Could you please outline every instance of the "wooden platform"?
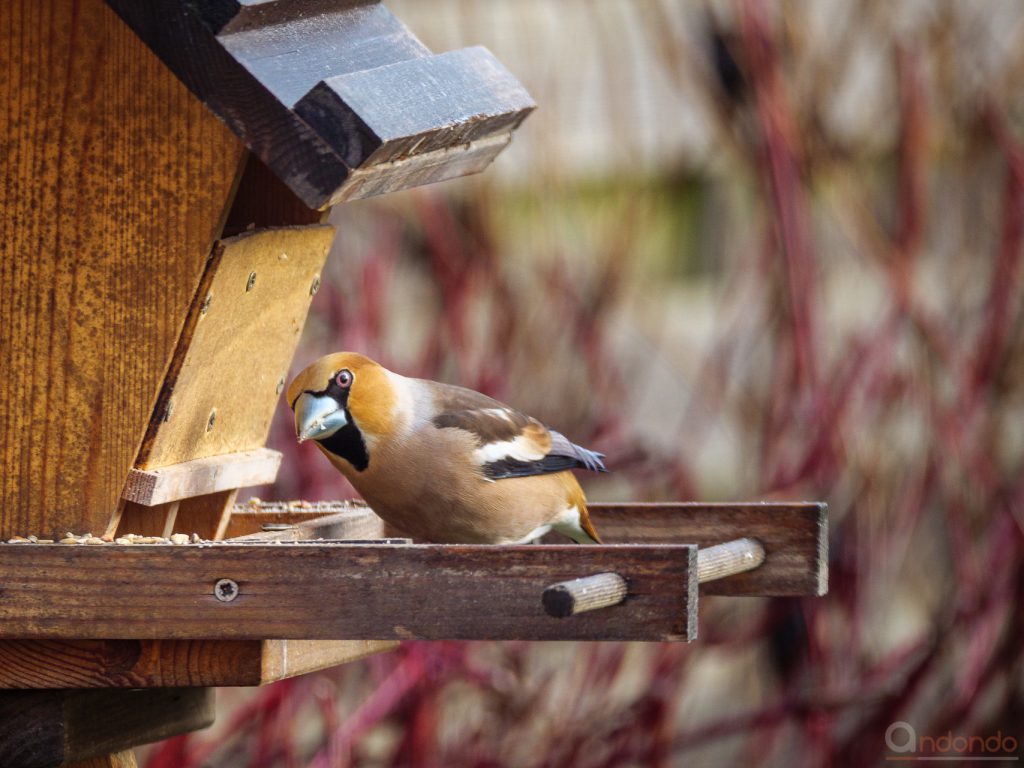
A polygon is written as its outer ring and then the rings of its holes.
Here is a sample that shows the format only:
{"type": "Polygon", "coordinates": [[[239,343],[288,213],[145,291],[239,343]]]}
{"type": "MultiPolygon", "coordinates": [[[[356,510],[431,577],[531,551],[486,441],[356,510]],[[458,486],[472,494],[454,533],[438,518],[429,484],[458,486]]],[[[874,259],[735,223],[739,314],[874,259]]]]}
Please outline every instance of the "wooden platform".
{"type": "Polygon", "coordinates": [[[0,638],[22,640],[247,640],[554,639],[599,640],[692,640],[697,636],[697,550],[743,536],[758,540],[765,548],[765,562],[755,569],[703,585],[702,592],[735,595],[819,595],[827,586],[825,505],[809,504],[683,504],[593,505],[593,520],[609,543],[593,547],[568,544],[503,546],[409,545],[316,540],[317,535],[338,530],[338,517],[364,521],[371,512],[360,507],[316,521],[299,512],[297,524],[240,539],[187,545],[118,545],[0,544],[0,638]],[[543,611],[541,596],[548,585],[606,572],[619,574],[628,584],[624,603],[566,619],[554,619],[543,611]]]}

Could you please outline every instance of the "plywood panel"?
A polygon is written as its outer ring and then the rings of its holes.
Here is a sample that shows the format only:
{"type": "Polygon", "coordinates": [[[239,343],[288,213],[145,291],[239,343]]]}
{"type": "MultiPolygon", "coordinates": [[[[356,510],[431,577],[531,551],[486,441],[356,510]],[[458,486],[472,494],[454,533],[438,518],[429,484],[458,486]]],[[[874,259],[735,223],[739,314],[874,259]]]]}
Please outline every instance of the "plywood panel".
{"type": "Polygon", "coordinates": [[[65,531],[101,531],[112,513],[137,452],[212,244],[217,236],[243,152],[241,144],[100,0],[8,0],[0,4],[0,240],[0,538],[18,534],[60,535],[65,531]]]}
{"type": "Polygon", "coordinates": [[[276,402],[284,388],[285,379],[334,231],[328,224],[255,231],[221,241],[215,249],[192,308],[136,466],[151,469],[217,455],[257,449],[264,446],[276,402]]]}

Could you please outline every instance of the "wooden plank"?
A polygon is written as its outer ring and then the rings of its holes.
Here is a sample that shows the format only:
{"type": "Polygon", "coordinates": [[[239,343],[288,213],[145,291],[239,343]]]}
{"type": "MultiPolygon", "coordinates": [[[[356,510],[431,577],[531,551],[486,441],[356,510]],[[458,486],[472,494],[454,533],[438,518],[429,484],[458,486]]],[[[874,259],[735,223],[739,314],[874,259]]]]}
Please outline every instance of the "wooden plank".
{"type": "Polygon", "coordinates": [[[282,457],[280,452],[264,448],[197,459],[150,470],[137,468],[131,469],[121,498],[146,506],[153,506],[201,495],[273,483],[276,478],[282,457]]]}
{"type": "Polygon", "coordinates": [[[364,658],[369,655],[390,650],[398,645],[393,641],[359,640],[345,641],[253,640],[0,640],[0,689],[111,688],[255,686],[364,658]]]}
{"type": "Polygon", "coordinates": [[[317,281],[335,231],[327,224],[249,232],[218,243],[191,308],[178,348],[136,464],[141,469],[154,469],[206,457],[261,448],[266,441],[274,408],[284,387],[285,379],[313,294],[312,285],[317,281]]]}
{"type": "Polygon", "coordinates": [[[412,546],[289,543],[166,546],[0,545],[0,637],[9,639],[622,639],[622,640],[684,640],[696,636],[696,548],[687,545],[543,546],[410,545],[412,546]],[[620,574],[630,587],[623,605],[561,621],[545,615],[540,598],[546,585],[606,571],[620,574]],[[231,589],[214,588],[232,579],[231,589]]]}
{"type": "Polygon", "coordinates": [[[508,144],[511,139],[510,133],[481,139],[472,143],[434,151],[354,170],[335,195],[334,202],[341,202],[369,197],[476,173],[482,172],[508,144]]]}
{"type": "MultiPolygon", "coordinates": [[[[153,0],[147,3],[107,0],[206,104],[227,122],[265,164],[310,208],[321,209],[339,200],[442,178],[436,166],[432,173],[409,173],[377,163],[377,178],[398,171],[393,179],[349,184],[353,171],[366,170],[360,152],[340,152],[320,131],[336,133],[339,125],[373,124],[386,103],[394,115],[419,116],[440,147],[453,148],[460,143],[474,143],[473,134],[484,122],[496,128],[502,109],[517,115],[507,126],[507,135],[518,121],[520,105],[533,102],[517,82],[479,51],[457,52],[456,59],[465,66],[453,66],[451,58],[436,57],[380,2],[198,3],[181,0],[153,0]],[[346,91],[346,102],[334,97],[307,107],[316,113],[315,127],[296,111],[296,103],[322,81],[364,72],[367,76],[351,82],[356,98],[346,91]],[[455,131],[447,121],[454,113],[462,116],[455,131]],[[405,68],[398,74],[371,74],[398,66],[405,68]]],[[[495,155],[480,153],[474,157],[481,162],[495,155]]]]}
{"type": "Polygon", "coordinates": [[[273,530],[261,530],[255,533],[232,538],[233,542],[260,541],[306,541],[315,539],[348,540],[386,539],[385,523],[367,507],[355,507],[343,512],[317,517],[297,523],[285,524],[289,527],[273,530]]]}
{"type": "Polygon", "coordinates": [[[262,666],[259,685],[290,677],[306,674],[364,658],[397,648],[399,642],[386,640],[269,640],[263,642],[262,666]]]}
{"type": "Polygon", "coordinates": [[[208,112],[101,0],[80,0],[72,10],[64,0],[18,0],[0,3],[0,179],[0,371],[0,537],[19,535],[61,536],[66,530],[101,532],[119,497],[126,475],[133,462],[190,303],[226,209],[245,149],[228,128],[208,112]]]}
{"type": "Polygon", "coordinates": [[[8,768],[50,768],[122,751],[129,748],[210,726],[214,718],[212,689],[200,688],[163,688],[136,690],[0,691],[0,764],[8,768]]]}
{"type": "Polygon", "coordinates": [[[508,136],[536,106],[517,80],[484,47],[474,47],[437,55],[405,60],[372,69],[341,74],[322,80],[296,103],[296,111],[321,135],[349,167],[366,169],[371,166],[467,144],[499,135],[508,136]]]}
{"type": "Polygon", "coordinates": [[[588,506],[595,527],[606,543],[693,543],[703,548],[746,537],[758,539],[766,549],[766,561],[754,570],[707,583],[700,587],[701,593],[711,595],[761,595],[766,596],[825,595],[828,583],[827,547],[828,543],[827,505],[820,503],[772,503],[743,504],[668,503],[662,504],[592,504],[588,506]]]}
{"type": "Polygon", "coordinates": [[[342,539],[357,539],[382,538],[386,536],[384,522],[361,501],[315,501],[267,502],[254,500],[234,506],[225,538],[229,539],[268,532],[264,526],[297,526],[304,531],[310,531],[310,538],[317,538],[312,533],[327,526],[332,527],[323,538],[342,539]],[[335,528],[339,524],[344,524],[343,528],[335,528]]]}

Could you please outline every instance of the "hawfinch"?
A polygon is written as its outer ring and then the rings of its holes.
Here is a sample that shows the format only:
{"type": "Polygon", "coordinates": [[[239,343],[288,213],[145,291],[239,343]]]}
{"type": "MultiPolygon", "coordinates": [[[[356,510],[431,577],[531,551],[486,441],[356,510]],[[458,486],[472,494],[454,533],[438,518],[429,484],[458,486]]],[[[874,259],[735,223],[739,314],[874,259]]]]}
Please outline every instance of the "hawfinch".
{"type": "Polygon", "coordinates": [[[416,539],[440,543],[525,543],[553,529],[582,544],[601,541],[589,519],[584,495],[571,469],[606,471],[600,454],[584,449],[532,418],[482,394],[461,387],[401,376],[358,354],[345,352],[326,356],[302,371],[290,385],[286,396],[294,412],[298,441],[312,440],[334,466],[339,469],[381,518],[416,539]]]}

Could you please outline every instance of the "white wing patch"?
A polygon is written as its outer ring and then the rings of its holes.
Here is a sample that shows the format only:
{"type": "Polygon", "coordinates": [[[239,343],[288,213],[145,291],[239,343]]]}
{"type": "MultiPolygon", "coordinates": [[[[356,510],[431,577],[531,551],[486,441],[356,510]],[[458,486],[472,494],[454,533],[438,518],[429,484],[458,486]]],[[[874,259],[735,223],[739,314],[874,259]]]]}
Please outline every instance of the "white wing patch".
{"type": "Polygon", "coordinates": [[[489,443],[475,450],[473,455],[476,462],[481,465],[509,459],[524,462],[541,461],[548,453],[538,448],[528,437],[521,435],[512,440],[489,443]]]}
{"type": "Polygon", "coordinates": [[[514,423],[508,411],[503,408],[488,408],[480,410],[480,413],[486,414],[503,419],[510,424],[514,423]]]}

